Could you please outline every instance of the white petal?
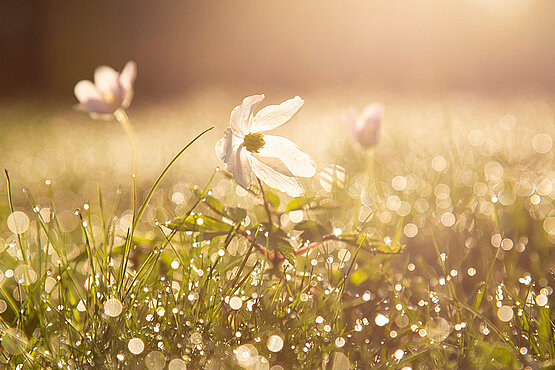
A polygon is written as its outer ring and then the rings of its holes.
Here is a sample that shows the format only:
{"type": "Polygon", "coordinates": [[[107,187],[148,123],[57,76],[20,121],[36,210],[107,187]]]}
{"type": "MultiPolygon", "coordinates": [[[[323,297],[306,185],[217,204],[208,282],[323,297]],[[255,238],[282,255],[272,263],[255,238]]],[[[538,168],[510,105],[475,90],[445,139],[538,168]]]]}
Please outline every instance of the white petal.
{"type": "Polygon", "coordinates": [[[128,86],[132,86],[135,81],[137,72],[137,66],[135,62],[134,61],[131,61],[127,62],[119,76],[121,84],[126,87],[128,86]]]}
{"type": "Polygon", "coordinates": [[[355,135],[355,139],[364,147],[369,147],[374,145],[377,143],[379,136],[379,131],[383,117],[383,113],[384,109],[382,104],[374,103],[367,107],[363,112],[358,121],[355,135]]]}
{"type": "Polygon", "coordinates": [[[225,163],[224,158],[228,158],[227,157],[226,155],[228,146],[227,141],[227,137],[225,137],[218,140],[215,146],[215,151],[217,156],[221,161],[225,163]]]}
{"type": "Polygon", "coordinates": [[[282,137],[270,135],[264,135],[265,144],[258,154],[258,156],[279,158],[294,176],[311,177],[315,175],[316,171],[316,163],[311,159],[309,155],[302,151],[294,142],[282,137]]]}
{"type": "Polygon", "coordinates": [[[108,93],[112,93],[116,87],[119,83],[119,74],[111,67],[103,65],[96,68],[94,74],[94,82],[98,91],[102,94],[108,93]]]}
{"type": "Polygon", "coordinates": [[[221,161],[225,164],[225,170],[233,175],[237,183],[247,189],[251,181],[251,167],[248,158],[250,154],[242,145],[243,139],[234,134],[233,129],[229,128],[225,130],[225,136],[216,143],[215,148],[216,154],[221,161]]]}
{"type": "Polygon", "coordinates": [[[244,98],[242,104],[234,108],[231,114],[230,120],[230,124],[233,130],[238,134],[243,136],[249,133],[251,128],[253,117],[253,111],[257,106],[264,98],[263,94],[255,95],[244,98]]]}
{"type": "Polygon", "coordinates": [[[85,107],[88,112],[102,114],[110,114],[114,112],[116,108],[115,106],[106,102],[97,100],[89,100],[86,104],[85,102],[85,107]]]}
{"type": "Polygon", "coordinates": [[[299,181],[278,158],[258,156],[257,154],[251,154],[249,158],[252,169],[255,175],[262,181],[269,186],[284,192],[293,197],[299,197],[303,192],[303,188],[299,181]]]}
{"type": "Polygon", "coordinates": [[[87,102],[75,105],[76,109],[84,111],[90,113],[92,118],[99,118],[100,115],[108,115],[101,119],[110,119],[109,115],[112,115],[117,107],[111,104],[101,100],[88,100],[87,102]]]}
{"type": "Polygon", "coordinates": [[[372,104],[366,107],[362,114],[362,118],[367,121],[372,120],[376,122],[376,123],[380,123],[383,118],[384,111],[384,107],[382,104],[378,103],[372,103],[372,104]]]}
{"type": "Polygon", "coordinates": [[[74,89],[74,93],[76,97],[80,103],[86,103],[87,101],[92,99],[99,100],[102,98],[95,86],[91,81],[87,80],[81,80],[75,85],[74,89]]]}
{"type": "Polygon", "coordinates": [[[251,154],[243,146],[239,146],[238,149],[232,152],[228,162],[226,164],[226,171],[230,172],[234,177],[235,181],[244,188],[247,190],[251,181],[251,170],[252,172],[250,161],[251,154]]]}
{"type": "Polygon", "coordinates": [[[259,111],[254,118],[251,130],[253,132],[261,132],[270,130],[278,127],[284,124],[291,119],[291,118],[302,106],[304,102],[299,96],[285,101],[278,105],[271,105],[264,108],[259,111]]]}
{"type": "Polygon", "coordinates": [[[123,107],[126,108],[130,105],[134,94],[134,90],[133,86],[136,78],[137,71],[137,67],[135,61],[130,61],[126,63],[126,64],[121,73],[119,77],[119,81],[124,90],[124,96],[122,104],[123,107]]]}
{"type": "Polygon", "coordinates": [[[234,134],[232,130],[229,128],[224,131],[224,138],[220,139],[216,144],[215,148],[216,154],[222,162],[227,163],[230,159],[233,151],[236,151],[242,143],[243,139],[234,134]]]}

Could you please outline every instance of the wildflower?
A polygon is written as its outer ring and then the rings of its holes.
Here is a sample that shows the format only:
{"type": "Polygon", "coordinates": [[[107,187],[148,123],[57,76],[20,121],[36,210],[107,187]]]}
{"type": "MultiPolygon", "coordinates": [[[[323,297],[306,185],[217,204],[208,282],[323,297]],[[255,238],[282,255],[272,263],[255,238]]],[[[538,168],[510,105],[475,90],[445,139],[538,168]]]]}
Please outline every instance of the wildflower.
{"type": "Polygon", "coordinates": [[[383,113],[384,109],[382,104],[374,103],[365,108],[360,116],[354,109],[347,114],[346,123],[350,130],[354,140],[364,147],[367,148],[374,146],[377,142],[379,138],[379,131],[383,117],[383,113]]]}
{"type": "Polygon", "coordinates": [[[80,103],[76,105],[76,109],[88,112],[92,118],[110,119],[113,114],[117,109],[129,107],[133,97],[133,86],[136,76],[136,64],[132,61],[128,61],[120,74],[111,67],[105,65],[97,67],[94,73],[94,83],[88,80],[81,80],[75,85],[74,92],[80,103]]]}
{"type": "Polygon", "coordinates": [[[257,114],[253,116],[253,111],[260,102],[264,99],[264,95],[254,95],[245,98],[241,104],[233,109],[230,119],[230,128],[226,129],[224,138],[220,139],[215,146],[216,153],[220,160],[224,162],[226,171],[231,172],[238,184],[247,189],[252,180],[252,174],[269,186],[282,191],[293,197],[301,196],[303,189],[297,177],[311,177],[315,175],[316,169],[315,162],[294,143],[288,139],[261,133],[284,125],[303,106],[303,100],[297,96],[278,105],[270,105],[260,110],[257,114]]]}

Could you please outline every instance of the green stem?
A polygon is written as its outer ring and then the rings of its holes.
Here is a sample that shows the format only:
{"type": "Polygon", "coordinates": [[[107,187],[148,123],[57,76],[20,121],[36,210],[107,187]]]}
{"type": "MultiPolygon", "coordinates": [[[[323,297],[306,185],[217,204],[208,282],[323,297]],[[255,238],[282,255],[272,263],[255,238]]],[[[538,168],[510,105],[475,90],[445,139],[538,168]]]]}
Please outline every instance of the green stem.
{"type": "Polygon", "coordinates": [[[124,251],[124,261],[121,262],[123,267],[120,272],[119,290],[123,289],[123,282],[133,238],[134,232],[152,197],[162,180],[173,165],[188,148],[202,136],[214,127],[210,127],[202,132],[193,139],[172,159],[159,176],[151,189],[133,221],[131,228],[127,236],[124,251]]]}
{"type": "Polygon", "coordinates": [[[261,180],[257,177],[263,199],[264,206],[267,214],[269,225],[270,223],[270,229],[269,231],[271,232],[272,225],[273,225],[272,221],[271,212],[269,208],[269,204],[266,197],[261,180]]]}
{"type": "Polygon", "coordinates": [[[132,180],[132,200],[133,220],[135,220],[137,209],[137,187],[136,183],[137,169],[137,150],[136,139],[134,130],[130,120],[126,112],[123,108],[120,108],[113,113],[116,119],[120,124],[127,136],[130,144],[131,152],[132,180]]]}

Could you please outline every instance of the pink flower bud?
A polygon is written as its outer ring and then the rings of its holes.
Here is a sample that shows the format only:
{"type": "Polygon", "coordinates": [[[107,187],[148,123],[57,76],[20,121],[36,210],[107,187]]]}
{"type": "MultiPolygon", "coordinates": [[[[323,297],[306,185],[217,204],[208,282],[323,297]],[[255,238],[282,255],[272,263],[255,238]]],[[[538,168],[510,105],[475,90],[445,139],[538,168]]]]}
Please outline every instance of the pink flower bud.
{"type": "Polygon", "coordinates": [[[379,134],[381,123],[383,119],[383,114],[384,108],[382,104],[378,103],[372,103],[371,105],[367,106],[361,114],[354,110],[349,111],[346,117],[346,123],[350,130],[354,141],[360,144],[362,147],[367,148],[375,146],[379,138],[379,134]]]}

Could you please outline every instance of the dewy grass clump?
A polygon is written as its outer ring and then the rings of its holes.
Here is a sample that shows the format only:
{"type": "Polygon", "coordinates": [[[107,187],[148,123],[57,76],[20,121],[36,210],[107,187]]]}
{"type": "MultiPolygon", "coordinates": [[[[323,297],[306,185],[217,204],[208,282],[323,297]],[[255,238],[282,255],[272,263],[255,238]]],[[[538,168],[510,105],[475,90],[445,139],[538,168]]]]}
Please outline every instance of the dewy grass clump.
{"type": "Polygon", "coordinates": [[[263,95],[248,96],[231,114],[230,127],[214,147],[226,171],[215,170],[204,186],[179,184],[179,190],[164,192],[160,185],[180,156],[193,154],[209,128],[190,141],[161,172],[147,193],[137,189],[138,168],[133,127],[125,111],[132,99],[135,65],[130,61],[121,74],[102,66],[95,74],[95,82],[79,82],[75,89],[81,108],[96,118],[116,118],[130,139],[132,170],[129,194],[131,209],[102,192],[102,185],[70,216],[53,201],[62,184],[47,182],[46,197],[23,190],[28,203],[14,201],[19,184],[12,184],[7,170],[7,202],[1,213],[3,221],[0,261],[0,363],[7,368],[112,368],[183,369],[187,368],[306,369],[392,368],[399,369],[471,368],[534,368],[552,366],[555,355],[553,300],[553,246],[555,239],[553,147],[550,134],[533,133],[532,150],[524,149],[522,138],[509,143],[514,150],[502,152],[485,127],[468,132],[469,146],[454,141],[435,151],[410,143],[378,142],[384,107],[374,103],[359,116],[351,111],[346,122],[357,145],[347,145],[341,153],[334,153],[337,164],[320,168],[290,140],[265,133],[289,121],[304,103],[299,97],[253,112],[263,95]],[[68,229],[67,219],[77,225],[68,229]]]}

